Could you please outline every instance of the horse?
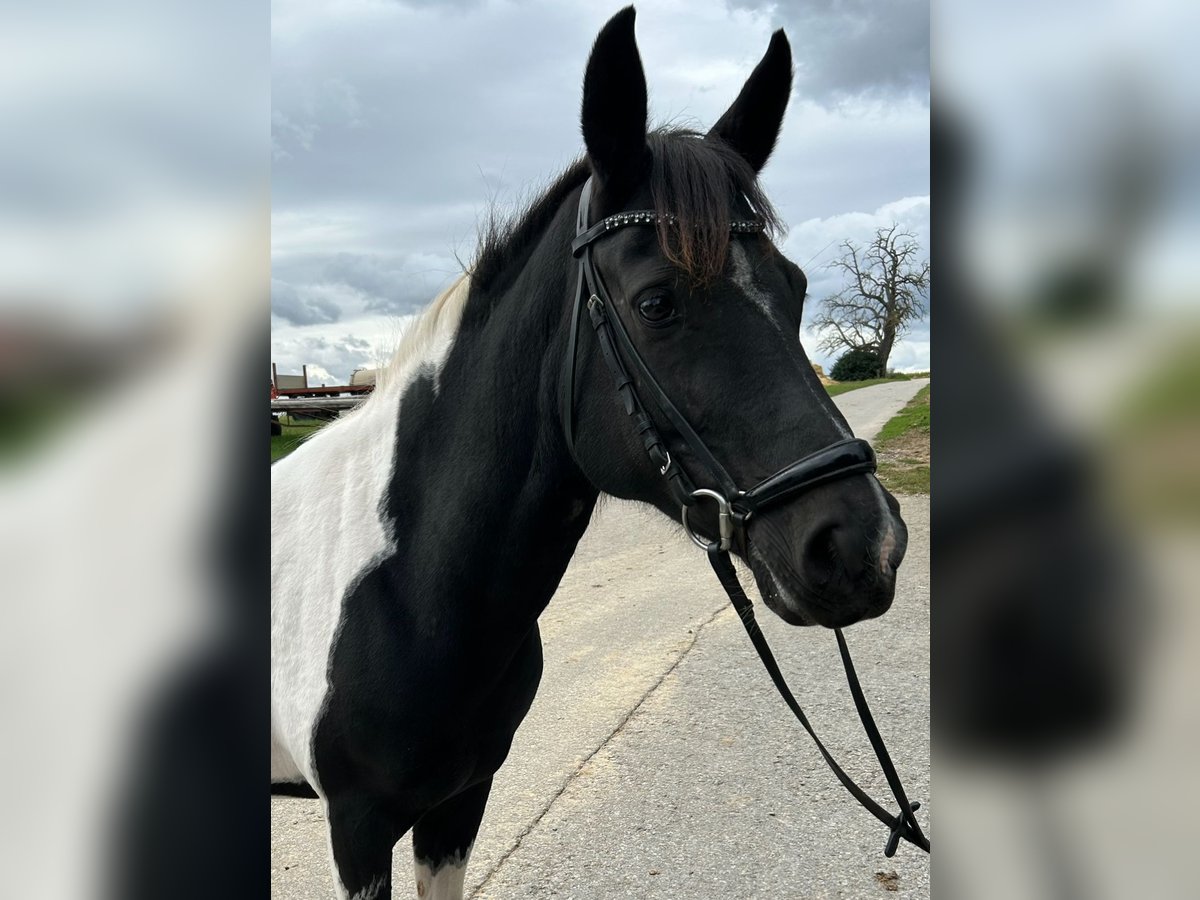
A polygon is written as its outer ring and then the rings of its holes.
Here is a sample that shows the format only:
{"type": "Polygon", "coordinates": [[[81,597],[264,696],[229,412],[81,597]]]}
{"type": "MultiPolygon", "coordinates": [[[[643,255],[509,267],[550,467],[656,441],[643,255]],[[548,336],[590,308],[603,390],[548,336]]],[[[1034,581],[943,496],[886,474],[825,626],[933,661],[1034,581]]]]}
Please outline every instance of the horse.
{"type": "MultiPolygon", "coordinates": [[[[437,298],[402,339],[371,397],[272,467],[272,790],[310,792],[323,802],[334,880],[340,898],[391,898],[393,845],[411,829],[418,897],[461,900],[466,866],[493,781],[536,694],[543,666],[538,619],[554,594],[601,493],[646,503],[675,518],[681,503],[663,474],[687,471],[706,492],[696,440],[743,484],[765,479],[793,458],[851,440],[850,429],[820,384],[798,338],[807,279],[775,246],[779,221],[757,178],[777,142],[792,85],[791,47],[780,29],[732,104],[707,133],[647,125],[647,90],[629,7],[600,30],[587,61],[580,114],[585,153],[519,214],[486,230],[470,269],[437,298]],[[645,408],[641,430],[629,427],[627,392],[613,391],[604,353],[636,353],[695,432],[688,441],[655,404],[645,408]],[[590,260],[627,342],[624,350],[601,347],[601,330],[578,326],[581,275],[571,249],[578,232],[634,222],[589,245],[590,260]],[[646,455],[651,432],[665,463],[646,455]]],[[[728,543],[749,567],[767,606],[788,623],[835,628],[881,614],[890,606],[907,535],[897,504],[869,470],[823,482],[762,510],[728,543]]],[[[693,508],[690,531],[725,537],[716,509],[693,508]]],[[[629,383],[646,388],[639,368],[629,383]]]]}

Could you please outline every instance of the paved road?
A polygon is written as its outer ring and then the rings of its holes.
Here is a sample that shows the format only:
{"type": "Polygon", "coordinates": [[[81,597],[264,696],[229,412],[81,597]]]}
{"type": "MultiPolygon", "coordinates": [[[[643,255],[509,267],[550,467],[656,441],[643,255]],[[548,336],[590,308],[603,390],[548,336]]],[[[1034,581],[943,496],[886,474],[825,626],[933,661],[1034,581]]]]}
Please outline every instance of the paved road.
{"type": "Polygon", "coordinates": [[[871,441],[895,413],[918,393],[921,388],[929,384],[928,378],[891,382],[848,392],[834,398],[836,404],[847,418],[856,435],[871,441]]]}
{"type": "MultiPolygon", "coordinates": [[[[719,896],[787,898],[927,897],[929,859],[904,847],[892,861],[882,856],[885,831],[844,794],[772,687],[702,555],[662,515],[612,500],[599,511],[541,622],[546,668],[539,694],[497,779],[466,878],[468,895],[480,898],[709,898],[719,896]],[[888,891],[875,875],[896,875],[888,891]]],[[[847,632],[865,688],[905,783],[914,798],[928,799],[928,500],[901,498],[911,540],[892,610],[883,619],[857,625],[847,632]]],[[[832,635],[822,630],[790,628],[760,606],[760,621],[800,701],[844,766],[881,799],[888,796],[844,685],[832,635]]],[[[297,899],[333,897],[320,806],[316,801],[273,798],[272,896],[297,899]]],[[[858,435],[870,438],[925,383],[922,379],[867,388],[835,398],[858,435]]],[[[396,897],[411,896],[410,841],[405,837],[395,849],[396,897]]]]}

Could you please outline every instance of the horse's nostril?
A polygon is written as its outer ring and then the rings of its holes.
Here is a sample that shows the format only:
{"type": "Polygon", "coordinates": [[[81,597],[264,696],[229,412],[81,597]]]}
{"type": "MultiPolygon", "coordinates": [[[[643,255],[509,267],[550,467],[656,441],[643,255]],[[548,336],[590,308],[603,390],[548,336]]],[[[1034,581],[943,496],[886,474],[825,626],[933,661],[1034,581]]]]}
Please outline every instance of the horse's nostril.
{"type": "MultiPolygon", "coordinates": [[[[814,529],[805,542],[803,564],[809,573],[822,582],[827,582],[838,578],[854,580],[877,565],[866,540],[860,529],[833,522],[829,522],[814,529]]],[[[891,568],[888,562],[888,569],[882,573],[885,577],[890,574],[891,568]]]]}
{"type": "Polygon", "coordinates": [[[839,558],[840,554],[835,537],[836,526],[829,524],[815,529],[808,538],[804,546],[803,565],[811,572],[815,579],[824,582],[830,580],[840,568],[839,558]]]}

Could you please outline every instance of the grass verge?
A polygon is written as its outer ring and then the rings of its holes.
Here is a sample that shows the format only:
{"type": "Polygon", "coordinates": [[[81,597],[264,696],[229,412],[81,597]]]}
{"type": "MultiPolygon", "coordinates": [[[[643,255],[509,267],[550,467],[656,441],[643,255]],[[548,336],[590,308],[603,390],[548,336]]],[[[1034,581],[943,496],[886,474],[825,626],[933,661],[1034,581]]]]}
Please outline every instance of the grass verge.
{"type": "Polygon", "coordinates": [[[71,390],[60,387],[30,390],[12,390],[0,392],[0,468],[29,462],[46,446],[70,430],[73,415],[79,412],[84,401],[82,389],[71,390]]]}
{"type": "Polygon", "coordinates": [[[878,462],[878,478],[889,491],[899,494],[928,494],[930,490],[930,386],[925,386],[899,413],[887,422],[874,441],[878,462]]]}
{"type": "Polygon", "coordinates": [[[286,456],[298,447],[301,442],[320,428],[325,423],[305,421],[301,424],[294,424],[285,419],[282,423],[282,435],[271,435],[271,462],[273,463],[286,456]]]}
{"type": "Polygon", "coordinates": [[[1101,450],[1105,464],[1112,476],[1118,499],[1128,510],[1148,524],[1171,527],[1195,526],[1200,520],[1200,406],[1197,402],[1200,393],[1200,333],[1182,334],[1177,343],[1161,351],[1148,372],[1141,375],[1120,402],[1103,435],[1101,450]]]}

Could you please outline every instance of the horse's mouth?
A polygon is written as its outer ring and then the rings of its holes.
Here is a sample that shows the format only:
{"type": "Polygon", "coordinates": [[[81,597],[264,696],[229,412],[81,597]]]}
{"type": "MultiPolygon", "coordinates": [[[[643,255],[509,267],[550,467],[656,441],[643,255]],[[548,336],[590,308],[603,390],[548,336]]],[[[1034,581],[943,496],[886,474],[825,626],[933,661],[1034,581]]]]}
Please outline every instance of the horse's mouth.
{"type": "Polygon", "coordinates": [[[767,607],[791,626],[820,626],[828,628],[841,628],[881,615],[890,607],[891,596],[884,601],[867,606],[832,596],[812,586],[793,566],[786,556],[755,545],[752,540],[746,539],[749,563],[761,595],[767,607]]]}
{"type": "Polygon", "coordinates": [[[752,563],[751,567],[764,602],[773,612],[790,625],[799,626],[810,626],[820,624],[805,609],[803,605],[784,587],[765,562],[760,560],[756,563],[752,563]]]}

